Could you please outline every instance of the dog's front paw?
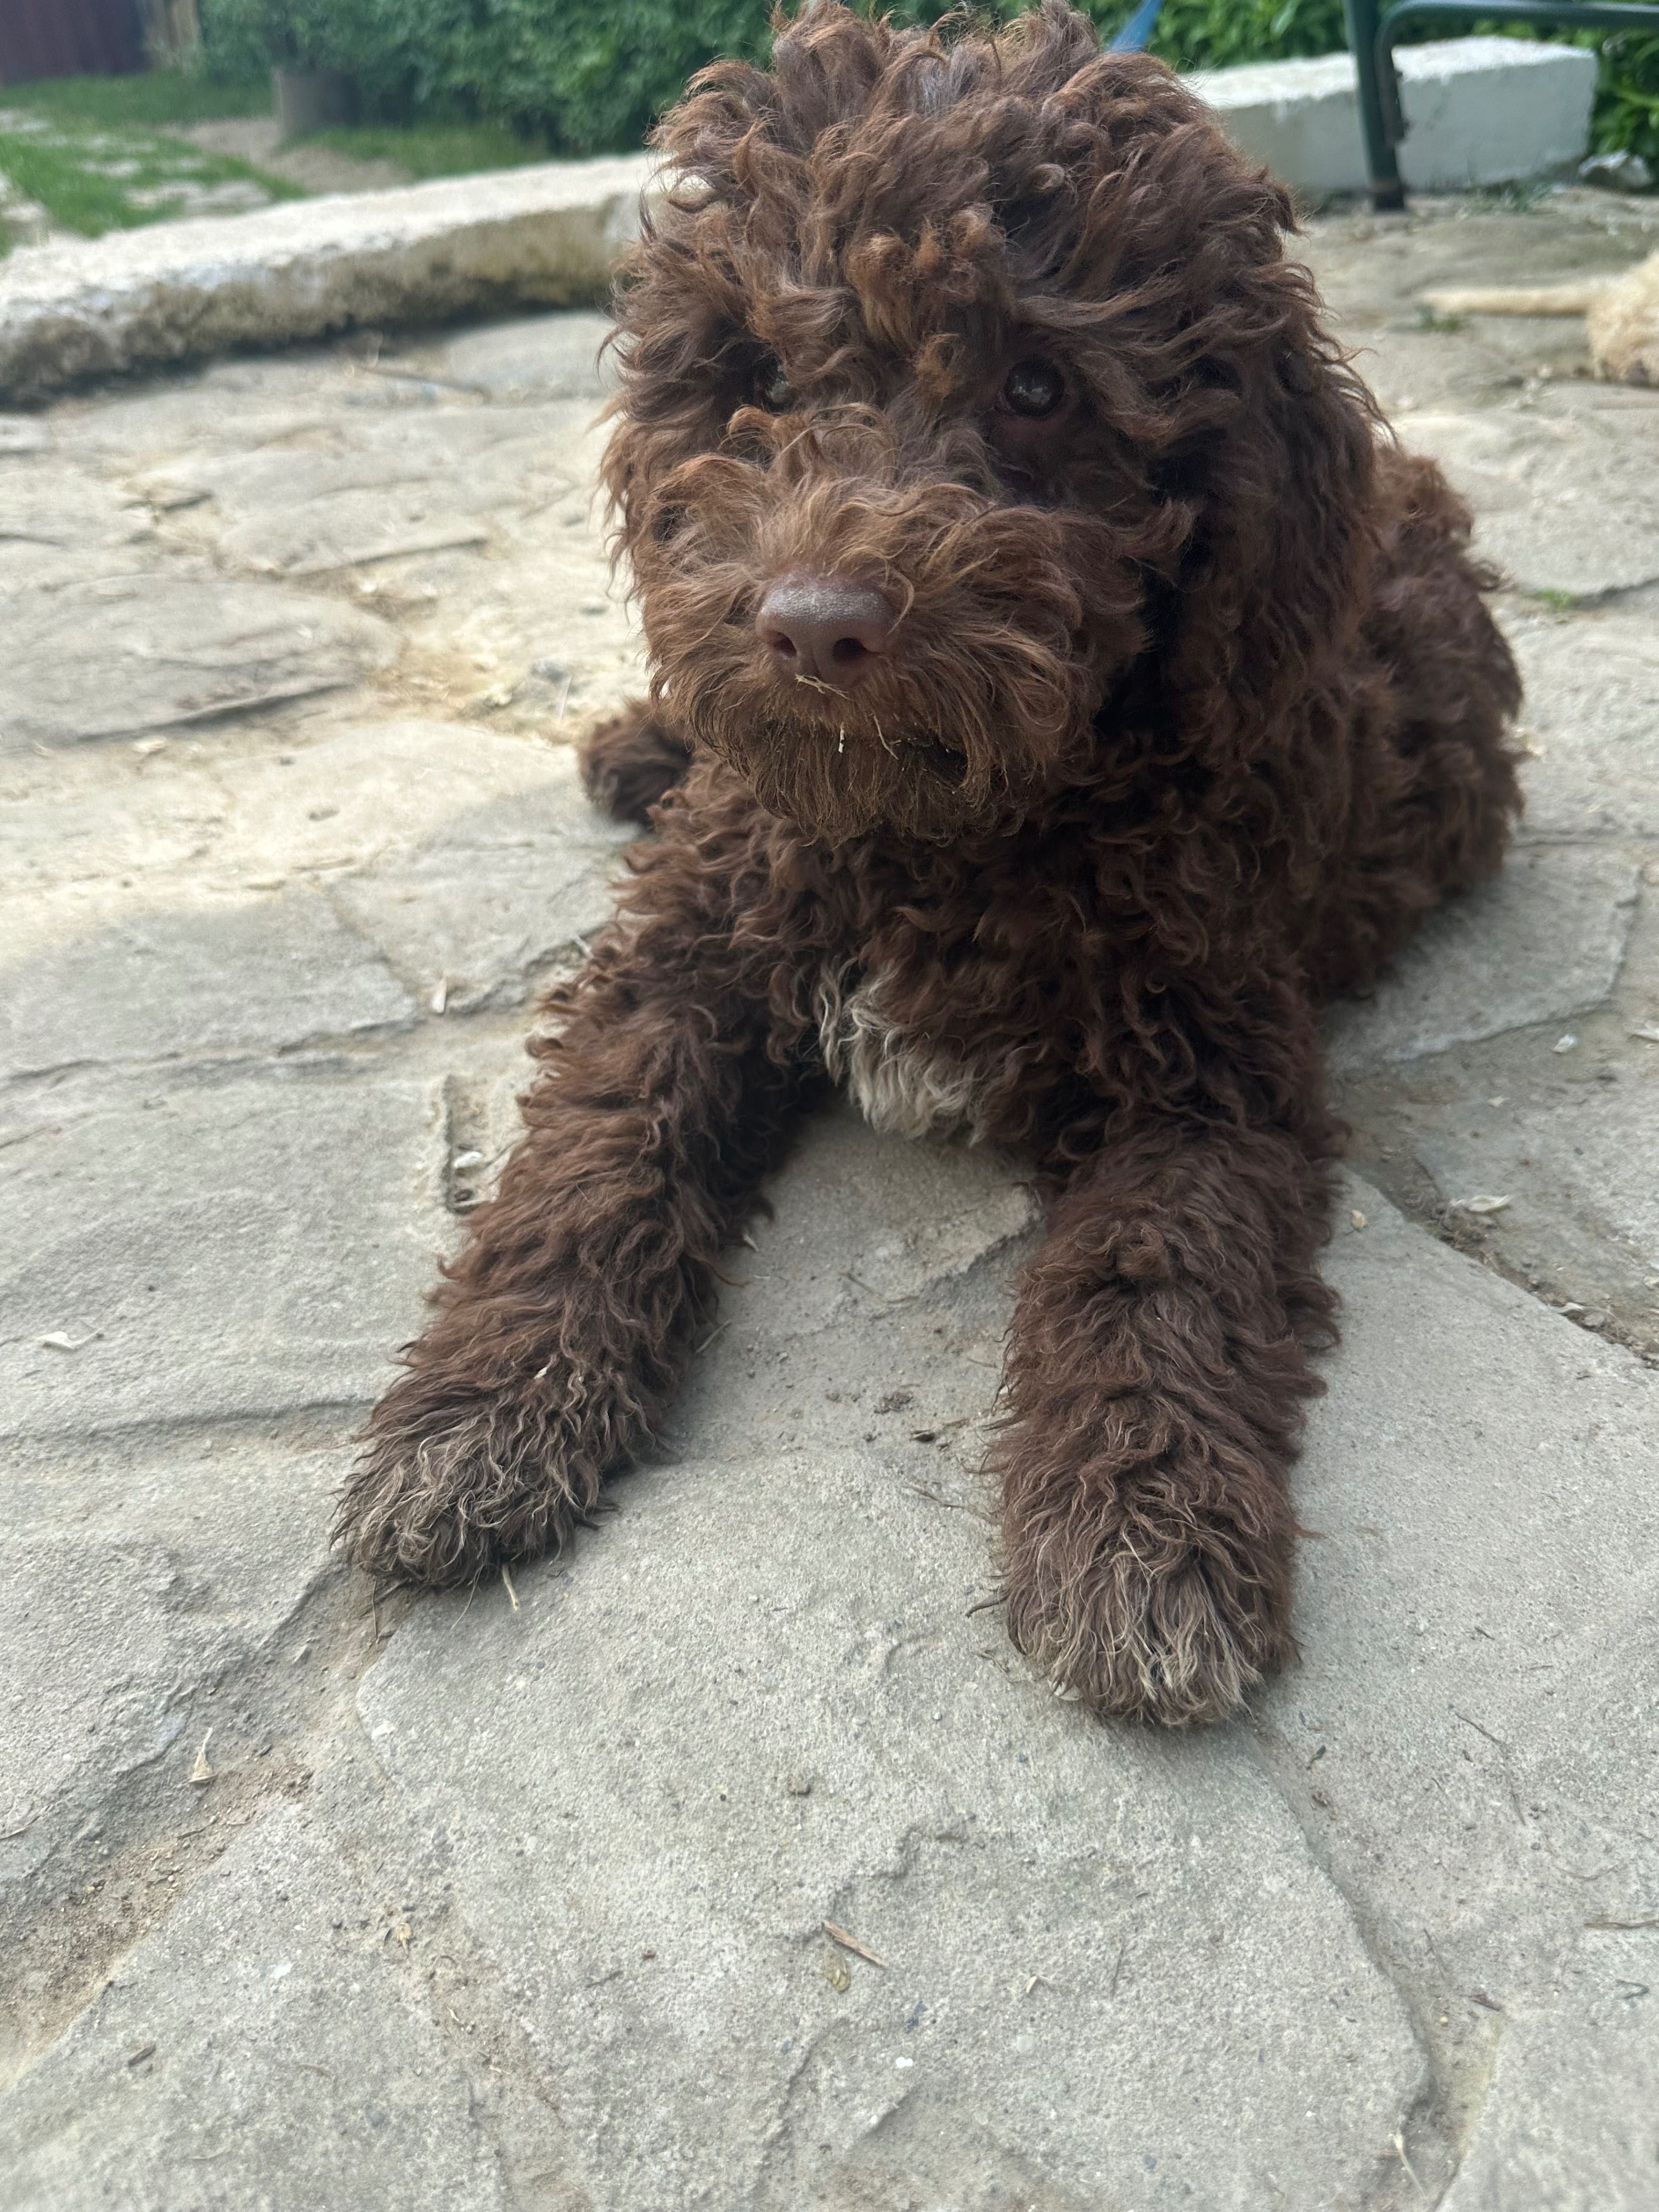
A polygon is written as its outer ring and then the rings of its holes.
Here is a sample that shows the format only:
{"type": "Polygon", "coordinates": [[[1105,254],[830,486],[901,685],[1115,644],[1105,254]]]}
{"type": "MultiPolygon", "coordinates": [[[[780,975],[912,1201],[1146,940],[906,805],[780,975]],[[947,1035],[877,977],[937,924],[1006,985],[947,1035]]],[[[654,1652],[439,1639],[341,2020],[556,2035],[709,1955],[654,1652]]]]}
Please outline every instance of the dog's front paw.
{"type": "Polygon", "coordinates": [[[1011,1526],[1006,1534],[1004,1591],[1009,1633],[1017,1647],[1056,1681],[1099,1712],[1143,1717],[1172,1727],[1219,1720],[1234,1712],[1256,1682],[1297,1656],[1288,1624],[1288,1539],[1244,1540],[1237,1528],[1164,1510],[1136,1512],[1115,1498],[1105,1511],[1082,1510],[1043,1528],[1011,1526]]]}
{"type": "Polygon", "coordinates": [[[396,1385],[372,1417],[362,1456],[343,1488],[335,1520],[335,1540],[356,1565],[378,1576],[435,1585],[468,1584],[507,1562],[557,1550],[597,1503],[602,1468],[597,1438],[584,1424],[553,1411],[534,1395],[445,1394],[418,1373],[396,1385]]]}
{"type": "Polygon", "coordinates": [[[643,702],[636,702],[595,727],[580,748],[580,772],[593,804],[614,819],[648,824],[653,807],[686,777],[690,763],[690,747],[643,702]]]}

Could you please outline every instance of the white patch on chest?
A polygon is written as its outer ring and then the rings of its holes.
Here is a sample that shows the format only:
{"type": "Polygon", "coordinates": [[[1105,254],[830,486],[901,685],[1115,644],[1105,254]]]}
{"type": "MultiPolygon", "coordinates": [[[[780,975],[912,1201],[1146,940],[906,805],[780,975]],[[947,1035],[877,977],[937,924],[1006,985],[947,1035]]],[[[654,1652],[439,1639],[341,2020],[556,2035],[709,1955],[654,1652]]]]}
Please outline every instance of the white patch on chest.
{"type": "Polygon", "coordinates": [[[845,1088],[874,1129],[913,1139],[961,1129],[975,1142],[985,1133],[978,1107],[983,1079],[969,1060],[937,1050],[889,1021],[880,1007],[879,979],[855,980],[854,971],[824,969],[816,995],[822,1054],[830,1078],[845,1088]]]}

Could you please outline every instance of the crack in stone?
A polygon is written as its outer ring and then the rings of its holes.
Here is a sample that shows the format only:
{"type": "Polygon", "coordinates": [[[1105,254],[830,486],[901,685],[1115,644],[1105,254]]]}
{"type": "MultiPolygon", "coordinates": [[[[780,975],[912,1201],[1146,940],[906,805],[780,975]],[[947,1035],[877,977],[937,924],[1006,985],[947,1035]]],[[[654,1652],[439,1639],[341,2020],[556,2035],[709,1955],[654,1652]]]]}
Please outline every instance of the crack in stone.
{"type": "Polygon", "coordinates": [[[192,1685],[179,1709],[181,1723],[159,1756],[127,1768],[73,1834],[53,1844],[29,1874],[0,1890],[0,2012],[15,2024],[14,2077],[34,2065],[115,1977],[124,1959],[167,1920],[173,1909],[236,1838],[276,1805],[307,1794],[316,1742],[337,1730],[343,1707],[355,1709],[356,1682],[383,1651],[379,1618],[371,1613],[374,1639],[363,1642],[364,1616],[345,1574],[324,1564],[295,1602],[241,1661],[192,1685]],[[216,1748],[234,1741],[240,1756],[221,1765],[199,1796],[181,1789],[185,1769],[210,1726],[216,1748]],[[297,1679],[283,1651],[297,1639],[316,1652],[316,1662],[297,1679]]]}
{"type": "MultiPolygon", "coordinates": [[[[1567,1313],[1563,1306],[1580,1301],[1565,1299],[1559,1285],[1529,1265],[1510,1258],[1489,1242],[1488,1226],[1438,1197],[1438,1187],[1430,1170],[1417,1159],[1412,1163],[1436,1196],[1431,1202],[1395,1189],[1386,1194],[1405,1218],[1443,1244],[1510,1284],[1555,1317],[1632,1355],[1649,1369],[1659,1369],[1659,1350],[1650,1334],[1636,1335],[1635,1328],[1613,1311],[1592,1323],[1581,1313],[1567,1313]]],[[[1597,1285],[1596,1297],[1611,1308],[1620,1301],[1620,1293],[1597,1285]]],[[[1364,1173],[1374,1179],[1375,1170],[1368,1167],[1364,1173]]]]}
{"type": "Polygon", "coordinates": [[[1394,1990],[1404,2009],[1424,2063],[1423,2085],[1401,2117],[1393,2155],[1398,2165],[1383,2167],[1360,2201],[1364,2212],[1407,2212],[1407,2207],[1439,2206],[1455,2181],[1492,2080],[1502,2018],[1480,2045],[1484,2063],[1474,2066],[1453,2056],[1438,2033],[1433,2002],[1419,1988],[1417,1971],[1379,1911],[1352,1887],[1312,1816],[1292,1747],[1271,1723],[1252,1713],[1240,1732],[1269,1786],[1296,1822],[1315,1865],[1340,1897],[1367,1960],[1394,1990]]]}
{"type": "MultiPolygon", "coordinates": [[[[499,1962],[467,1922],[465,1900],[450,1898],[438,1906],[421,1946],[426,1966],[424,2005],[434,2031],[468,2082],[471,2118],[489,2137],[511,2187],[556,2178],[556,2168],[534,2172],[553,2154],[569,2160],[556,2067],[538,2051],[525,2008],[533,1993],[513,1990],[499,1962]],[[556,2147],[545,2141],[550,2120],[561,2131],[556,2147]]],[[[397,1778],[383,1760],[365,1721],[358,1693],[365,1667],[349,1686],[342,1717],[362,1755],[383,1787],[401,1799],[397,1778]]],[[[387,1656],[416,1600],[405,1592],[408,1600],[375,1657],[387,1656]]]]}

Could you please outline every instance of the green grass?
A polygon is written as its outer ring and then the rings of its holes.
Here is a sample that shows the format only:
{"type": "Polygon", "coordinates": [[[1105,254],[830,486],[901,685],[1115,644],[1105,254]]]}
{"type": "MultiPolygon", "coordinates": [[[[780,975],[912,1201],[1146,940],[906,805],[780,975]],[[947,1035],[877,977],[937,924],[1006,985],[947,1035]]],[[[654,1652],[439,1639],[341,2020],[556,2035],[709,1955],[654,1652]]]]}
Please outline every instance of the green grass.
{"type": "Polygon", "coordinates": [[[363,161],[385,161],[400,165],[421,180],[521,166],[550,158],[547,143],[494,125],[431,122],[403,126],[374,125],[331,129],[308,135],[304,142],[363,161]]]}
{"type": "MultiPolygon", "coordinates": [[[[253,184],[272,200],[304,197],[302,188],[230,155],[209,153],[168,132],[197,122],[270,113],[268,79],[216,81],[198,73],[160,70],[131,76],[70,78],[0,88],[0,174],[21,197],[40,204],[56,226],[88,237],[158,222],[189,212],[190,191],[235,182],[253,184]]],[[[548,158],[546,141],[495,124],[440,119],[399,126],[380,125],[320,132],[311,142],[357,160],[394,161],[419,179],[510,167],[548,158]]],[[[0,222],[0,258],[15,243],[0,222]]]]}
{"type": "Polygon", "coordinates": [[[0,110],[31,110],[56,122],[114,129],[164,130],[201,122],[270,113],[271,93],[268,76],[221,82],[195,70],[157,70],[139,74],[114,76],[82,76],[0,87],[0,110]]]}
{"type": "MultiPolygon", "coordinates": [[[[271,200],[298,197],[296,188],[232,156],[210,154],[166,133],[199,122],[270,112],[269,78],[216,81],[194,71],[155,70],[128,76],[69,77],[0,87],[0,171],[19,194],[40,204],[56,225],[88,237],[165,221],[185,210],[190,189],[239,182],[256,184],[271,200]]],[[[14,243],[0,224],[0,257],[14,243]]]]}
{"type": "Polygon", "coordinates": [[[89,237],[159,222],[188,211],[191,191],[233,182],[253,184],[270,199],[301,198],[299,189],[234,157],[204,152],[186,142],[136,129],[106,130],[42,117],[35,128],[0,129],[0,170],[20,196],[40,203],[57,226],[89,237]]]}

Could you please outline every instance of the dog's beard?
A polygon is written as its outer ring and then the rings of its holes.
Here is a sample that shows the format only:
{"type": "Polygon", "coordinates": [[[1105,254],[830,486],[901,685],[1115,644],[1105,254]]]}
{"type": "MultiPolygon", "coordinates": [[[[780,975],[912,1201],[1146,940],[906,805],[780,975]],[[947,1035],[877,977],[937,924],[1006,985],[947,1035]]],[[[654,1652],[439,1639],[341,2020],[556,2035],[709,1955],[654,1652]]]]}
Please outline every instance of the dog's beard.
{"type": "Polygon", "coordinates": [[[1092,721],[1112,672],[1142,645],[1139,578],[1123,557],[1123,538],[1079,514],[1000,506],[954,482],[884,485],[834,477],[781,491],[773,473],[718,455],[678,470],[652,508],[659,525],[635,546],[635,565],[657,693],[685,733],[741,773],[764,807],[833,844],[883,828],[916,839],[948,840],[995,822],[1079,772],[1092,744],[1092,721]],[[768,580],[791,569],[835,572],[878,584],[898,614],[890,647],[847,692],[777,672],[755,631],[756,608],[768,580]]]}
{"type": "Polygon", "coordinates": [[[994,816],[997,793],[969,791],[969,755],[933,738],[890,735],[878,715],[848,702],[827,720],[807,722],[737,712],[730,720],[694,717],[694,735],[741,773],[767,811],[794,822],[825,843],[837,844],[881,828],[922,839],[945,839],[994,816]]]}
{"type": "MultiPolygon", "coordinates": [[[[914,837],[945,839],[991,822],[1023,798],[1048,787],[1087,738],[1093,687],[1087,667],[1073,656],[1046,653],[1003,625],[994,637],[974,641],[961,633],[947,651],[930,653],[902,633],[881,669],[848,692],[772,673],[755,647],[752,621],[738,617],[680,658],[659,657],[659,683],[674,719],[695,741],[738,770],[766,808],[832,844],[882,827],[914,837]]],[[[647,633],[664,627],[662,608],[647,604],[647,633]]]]}

